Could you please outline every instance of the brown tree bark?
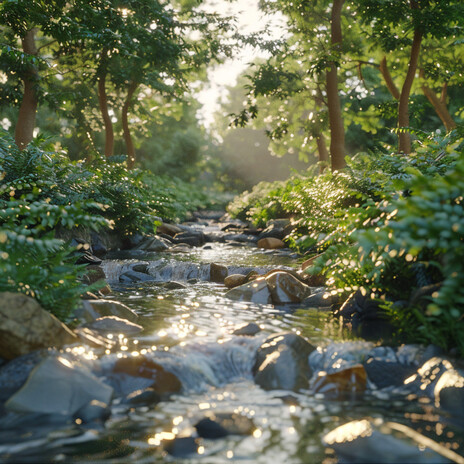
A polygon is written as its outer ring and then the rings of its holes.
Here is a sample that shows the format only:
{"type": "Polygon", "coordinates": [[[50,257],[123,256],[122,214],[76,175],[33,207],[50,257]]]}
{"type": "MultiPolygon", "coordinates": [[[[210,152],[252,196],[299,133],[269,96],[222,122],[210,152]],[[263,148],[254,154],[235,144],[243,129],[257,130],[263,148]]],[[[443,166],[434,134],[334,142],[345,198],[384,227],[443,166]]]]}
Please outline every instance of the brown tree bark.
{"type": "Polygon", "coordinates": [[[121,116],[122,118],[123,133],[124,139],[126,145],[127,157],[127,165],[130,170],[134,168],[136,158],[135,149],[131,135],[128,120],[128,115],[129,109],[132,103],[132,99],[135,92],[138,86],[137,82],[132,81],[129,86],[127,96],[124,103],[121,116]]]}
{"type": "MultiPolygon", "coordinates": [[[[456,124],[449,112],[446,103],[446,95],[443,99],[443,94],[447,95],[442,90],[442,98],[438,98],[434,91],[422,80],[421,87],[423,92],[426,97],[432,105],[435,111],[444,125],[447,132],[449,132],[456,127],[456,124]]],[[[424,72],[421,68],[420,77],[424,79],[424,72]]]]}
{"type": "MultiPolygon", "coordinates": [[[[321,133],[316,137],[316,141],[318,150],[319,160],[321,162],[327,162],[329,159],[329,154],[323,134],[321,133]]],[[[325,170],[325,166],[321,164],[320,169],[320,173],[321,173],[325,170]]]]}
{"type": "MultiPolygon", "coordinates": [[[[328,106],[329,123],[331,134],[330,150],[332,171],[339,170],[346,166],[345,159],[345,134],[338,87],[338,75],[336,62],[329,63],[329,69],[326,73],[326,86],[328,106]]],[[[342,8],[345,0],[333,0],[331,16],[331,43],[334,51],[340,51],[342,41],[341,14],[342,8]]]]}
{"type": "Polygon", "coordinates": [[[400,93],[393,80],[390,73],[388,68],[386,56],[384,56],[381,61],[380,64],[379,68],[382,75],[384,79],[386,85],[388,89],[391,94],[396,100],[400,100],[400,93]]]}
{"type": "MultiPolygon", "coordinates": [[[[36,66],[30,65],[22,77],[24,88],[24,92],[19,111],[18,118],[15,128],[15,141],[20,150],[25,149],[32,139],[35,126],[37,108],[38,104],[37,89],[38,71],[36,66]]],[[[36,29],[31,29],[26,33],[25,37],[21,39],[23,51],[27,55],[37,56],[38,52],[35,42],[35,37],[36,29]]]]}
{"type": "Polygon", "coordinates": [[[103,120],[105,129],[105,144],[104,153],[107,158],[113,155],[114,140],[114,136],[113,125],[109,114],[108,105],[108,100],[106,90],[106,71],[98,78],[98,95],[99,105],[103,120]]]}
{"type": "MultiPolygon", "coordinates": [[[[408,154],[411,152],[411,138],[409,133],[400,131],[401,129],[409,126],[409,98],[417,67],[423,35],[420,31],[416,29],[413,36],[413,42],[411,48],[408,70],[406,76],[401,92],[398,109],[398,126],[399,132],[398,136],[399,140],[399,151],[408,154]]],[[[411,9],[420,9],[417,0],[410,0],[411,9]]]]}

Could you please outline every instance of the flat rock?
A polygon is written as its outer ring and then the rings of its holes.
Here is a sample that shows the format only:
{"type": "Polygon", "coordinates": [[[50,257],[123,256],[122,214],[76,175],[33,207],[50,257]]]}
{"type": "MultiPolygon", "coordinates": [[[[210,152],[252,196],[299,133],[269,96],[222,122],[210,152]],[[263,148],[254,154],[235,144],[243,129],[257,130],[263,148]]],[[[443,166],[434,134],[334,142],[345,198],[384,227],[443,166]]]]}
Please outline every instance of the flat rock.
{"type": "Polygon", "coordinates": [[[311,293],[311,289],[292,275],[286,272],[281,271],[277,271],[266,277],[266,281],[271,294],[272,302],[276,304],[299,303],[311,293]]]}
{"type": "Polygon", "coordinates": [[[76,343],[78,339],[72,331],[49,312],[43,309],[35,299],[19,293],[3,292],[0,296],[0,357],[7,359],[12,359],[18,356],[24,355],[38,349],[52,347],[60,347],[66,344],[76,343]]]}
{"type": "Polygon", "coordinates": [[[281,240],[277,238],[272,237],[269,237],[258,240],[257,245],[259,248],[268,249],[278,249],[285,248],[285,243],[281,240]]]}
{"type": "MultiPolygon", "coordinates": [[[[335,450],[340,462],[351,464],[388,464],[396,463],[435,464],[448,463],[452,461],[424,446],[424,437],[412,429],[401,424],[391,423],[377,427],[369,420],[353,421],[336,428],[324,436],[323,443],[335,450]]],[[[439,444],[434,442],[434,448],[450,455],[457,455],[439,444]]],[[[430,443],[432,440],[427,439],[430,443]]]]}
{"type": "Polygon", "coordinates": [[[260,326],[254,322],[250,322],[250,323],[245,324],[235,329],[232,333],[234,335],[248,336],[252,336],[260,332],[261,330],[260,326]]]}
{"type": "Polygon", "coordinates": [[[91,329],[105,334],[109,333],[118,334],[120,333],[130,335],[134,335],[141,332],[144,328],[142,326],[116,316],[105,316],[95,320],[87,325],[91,329]]]}
{"type": "Polygon", "coordinates": [[[120,282],[125,283],[143,282],[150,281],[154,281],[153,277],[146,273],[142,272],[138,272],[134,270],[129,270],[120,275],[119,280],[120,282]]]}
{"type": "Polygon", "coordinates": [[[172,237],[173,237],[177,234],[182,232],[182,229],[176,225],[172,224],[162,223],[158,225],[156,230],[157,232],[166,234],[172,237]]]}
{"type": "Polygon", "coordinates": [[[236,287],[228,291],[225,295],[227,297],[237,301],[246,301],[253,302],[259,304],[272,304],[272,299],[271,294],[266,281],[263,279],[261,280],[256,280],[252,282],[236,287]]]}
{"type": "Polygon", "coordinates": [[[6,408],[11,411],[33,413],[58,414],[71,416],[84,406],[94,400],[99,401],[107,405],[111,400],[113,389],[84,368],[73,366],[66,358],[53,356],[46,359],[34,368],[24,386],[6,402],[6,408]]]}
{"type": "Polygon", "coordinates": [[[170,290],[181,289],[189,288],[184,284],[180,282],[174,281],[170,281],[163,284],[163,287],[170,290]]]}
{"type": "Polygon", "coordinates": [[[82,301],[82,305],[76,312],[77,317],[86,321],[86,322],[90,322],[105,316],[115,316],[134,322],[138,319],[138,315],[127,306],[119,302],[111,300],[99,299],[101,300],[86,300],[82,301]]]}

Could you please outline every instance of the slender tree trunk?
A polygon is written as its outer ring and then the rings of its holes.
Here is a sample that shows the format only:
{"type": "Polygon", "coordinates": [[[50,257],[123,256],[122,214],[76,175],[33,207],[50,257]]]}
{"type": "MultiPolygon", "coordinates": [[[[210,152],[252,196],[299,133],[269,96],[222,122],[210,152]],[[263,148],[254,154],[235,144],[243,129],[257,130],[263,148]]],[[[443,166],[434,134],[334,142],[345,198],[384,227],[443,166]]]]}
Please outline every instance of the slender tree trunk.
{"type": "MultiPolygon", "coordinates": [[[[407,154],[411,152],[411,138],[409,133],[400,131],[401,129],[409,126],[409,99],[412,86],[417,68],[418,58],[419,58],[422,39],[422,34],[417,28],[414,32],[407,74],[400,95],[398,110],[399,146],[399,151],[407,154]]],[[[411,9],[419,9],[418,1],[414,0],[410,0],[411,9]]]]}
{"type": "MultiPolygon", "coordinates": [[[[332,171],[339,170],[346,166],[345,159],[345,134],[338,87],[337,64],[333,62],[329,64],[329,69],[326,73],[326,86],[328,105],[329,122],[331,134],[330,150],[332,171]]],[[[334,51],[340,51],[342,42],[341,13],[345,0],[333,0],[331,19],[331,43],[334,51]]]]}
{"type": "MultiPolygon", "coordinates": [[[[456,127],[456,124],[449,112],[446,103],[446,98],[438,98],[434,91],[423,81],[422,82],[421,87],[424,94],[429,101],[432,105],[440,119],[444,125],[447,132],[449,132],[456,127]]],[[[421,68],[420,77],[424,79],[424,72],[421,68]]],[[[444,92],[442,90],[442,97],[444,92]]]]}
{"type": "MultiPolygon", "coordinates": [[[[321,133],[316,137],[316,141],[318,150],[319,160],[321,162],[327,162],[329,159],[329,154],[323,134],[321,133]]],[[[321,173],[325,170],[325,166],[324,165],[320,165],[320,173],[321,173]]]]}
{"type": "Polygon", "coordinates": [[[384,79],[386,85],[388,89],[391,94],[396,100],[400,100],[400,93],[393,80],[390,73],[388,68],[386,56],[384,56],[381,61],[380,64],[379,68],[382,75],[384,79]]]}
{"type": "Polygon", "coordinates": [[[127,165],[130,170],[134,168],[136,158],[135,149],[131,135],[128,120],[128,115],[129,109],[132,103],[132,99],[135,92],[138,86],[137,82],[132,81],[129,86],[127,96],[123,106],[122,113],[122,120],[123,132],[124,140],[126,145],[127,159],[127,165]]]}
{"type": "Polygon", "coordinates": [[[114,140],[114,136],[113,125],[109,114],[108,107],[108,100],[106,90],[106,71],[98,78],[98,93],[99,105],[101,113],[103,118],[105,130],[105,144],[104,153],[107,158],[113,155],[114,140]]]}
{"type": "MultiPolygon", "coordinates": [[[[18,118],[15,129],[15,141],[20,150],[25,149],[32,139],[35,126],[37,108],[38,104],[37,89],[38,71],[36,66],[30,65],[25,73],[22,77],[24,85],[24,91],[22,100],[19,111],[18,118]]],[[[23,53],[37,57],[38,51],[35,42],[36,29],[30,29],[22,40],[23,53]]]]}

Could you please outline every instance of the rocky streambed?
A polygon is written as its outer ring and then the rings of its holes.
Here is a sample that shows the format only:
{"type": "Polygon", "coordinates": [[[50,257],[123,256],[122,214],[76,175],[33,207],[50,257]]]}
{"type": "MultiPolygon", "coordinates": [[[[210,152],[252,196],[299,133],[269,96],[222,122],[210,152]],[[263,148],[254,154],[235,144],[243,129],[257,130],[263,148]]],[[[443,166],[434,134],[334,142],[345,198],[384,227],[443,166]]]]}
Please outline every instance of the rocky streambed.
{"type": "MultiPolygon", "coordinates": [[[[293,254],[271,239],[257,246],[258,239],[278,238],[286,224],[270,223],[271,234],[251,230],[237,222],[221,223],[209,216],[182,227],[164,225],[157,237],[141,238],[127,250],[107,252],[98,266],[105,274],[112,292],[98,299],[87,299],[78,313],[83,325],[61,348],[36,348],[33,338],[23,331],[25,354],[16,353],[0,364],[0,462],[175,462],[220,463],[237,461],[248,463],[427,463],[464,462],[464,370],[458,361],[444,357],[435,346],[389,346],[378,342],[356,339],[335,321],[330,310],[331,299],[319,285],[300,272],[293,254]]],[[[17,343],[1,319],[2,347],[17,343]]]]}

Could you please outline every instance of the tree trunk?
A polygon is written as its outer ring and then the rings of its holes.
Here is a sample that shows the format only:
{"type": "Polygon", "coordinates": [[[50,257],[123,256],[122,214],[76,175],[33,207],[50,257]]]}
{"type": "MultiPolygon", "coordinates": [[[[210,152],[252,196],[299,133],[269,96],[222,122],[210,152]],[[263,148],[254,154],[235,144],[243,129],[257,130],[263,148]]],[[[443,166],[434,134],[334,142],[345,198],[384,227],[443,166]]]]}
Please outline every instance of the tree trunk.
{"type": "Polygon", "coordinates": [[[134,168],[136,158],[135,149],[131,135],[128,120],[128,115],[129,109],[132,103],[132,98],[134,93],[138,86],[136,82],[132,81],[129,86],[127,96],[123,106],[122,113],[122,120],[123,132],[124,140],[126,145],[127,159],[127,165],[130,170],[134,168]]]}
{"type": "MultiPolygon", "coordinates": [[[[338,87],[337,64],[333,62],[329,64],[329,69],[326,73],[326,86],[328,105],[329,122],[331,134],[330,150],[332,171],[339,170],[346,166],[345,159],[345,133],[340,101],[338,87]]],[[[341,14],[342,8],[345,0],[333,0],[333,4],[331,16],[331,42],[333,51],[338,52],[340,51],[342,41],[341,14]]]]}
{"type": "Polygon", "coordinates": [[[102,116],[104,122],[105,132],[105,144],[104,153],[107,158],[113,155],[114,138],[114,134],[112,122],[109,114],[108,107],[108,101],[106,91],[106,71],[98,78],[98,93],[99,105],[102,116]]]}
{"type": "MultiPolygon", "coordinates": [[[[24,85],[24,91],[22,100],[19,111],[18,118],[15,129],[15,141],[20,150],[25,149],[32,139],[35,126],[37,108],[38,104],[37,89],[38,71],[36,66],[30,65],[22,77],[24,85]]],[[[22,40],[23,53],[33,56],[37,56],[38,52],[35,42],[35,29],[30,29],[22,40]]]]}
{"type": "MultiPolygon", "coordinates": [[[[411,152],[411,138],[409,133],[400,131],[409,126],[409,99],[412,86],[417,68],[418,58],[419,58],[422,39],[422,33],[416,29],[414,31],[413,41],[410,54],[408,69],[404,83],[401,92],[398,109],[399,151],[408,154],[411,152]]],[[[419,9],[419,6],[416,0],[410,0],[411,9],[419,9]]]]}
{"type": "MultiPolygon", "coordinates": [[[[329,155],[326,144],[325,139],[322,133],[316,137],[317,149],[318,147],[319,162],[327,162],[329,159],[329,155]]],[[[320,174],[324,171],[326,166],[322,163],[320,166],[320,174]]]]}
{"type": "MultiPolygon", "coordinates": [[[[446,96],[444,99],[442,91],[442,97],[443,98],[439,99],[433,90],[423,81],[422,82],[421,87],[424,94],[429,101],[432,105],[440,119],[444,125],[447,132],[449,132],[456,127],[456,124],[449,112],[446,103],[446,96]]],[[[424,79],[424,73],[422,69],[420,72],[420,77],[424,79]]]]}
{"type": "Polygon", "coordinates": [[[380,64],[379,68],[384,80],[387,87],[392,96],[397,100],[401,99],[400,98],[400,93],[393,80],[390,73],[388,68],[386,56],[384,56],[381,61],[380,64]]]}

